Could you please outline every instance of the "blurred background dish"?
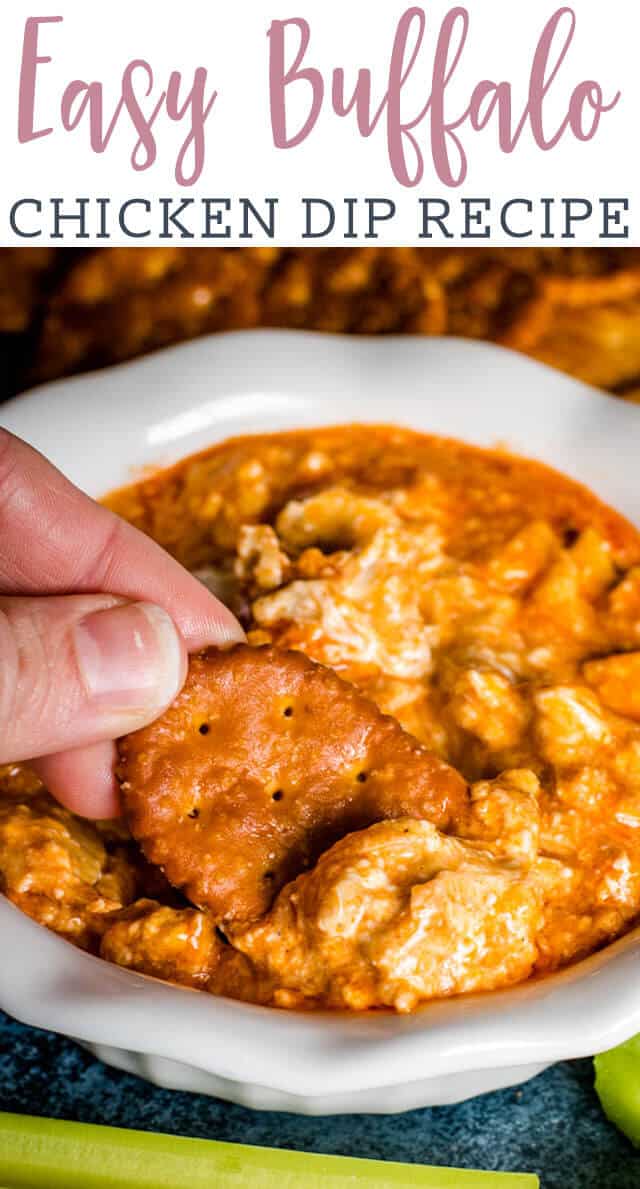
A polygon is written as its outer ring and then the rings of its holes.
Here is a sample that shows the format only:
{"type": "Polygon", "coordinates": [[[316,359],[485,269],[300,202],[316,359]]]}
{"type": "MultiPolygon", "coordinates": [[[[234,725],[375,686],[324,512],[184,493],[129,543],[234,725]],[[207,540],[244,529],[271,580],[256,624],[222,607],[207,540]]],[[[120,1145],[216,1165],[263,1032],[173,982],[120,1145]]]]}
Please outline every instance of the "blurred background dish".
{"type": "Polygon", "coordinates": [[[587,382],[632,400],[640,400],[640,248],[601,249],[381,248],[140,248],[44,249],[0,249],[0,398],[42,381],[101,367],[210,332],[257,327],[297,328],[351,334],[451,335],[492,341],[521,351],[587,382]]]}

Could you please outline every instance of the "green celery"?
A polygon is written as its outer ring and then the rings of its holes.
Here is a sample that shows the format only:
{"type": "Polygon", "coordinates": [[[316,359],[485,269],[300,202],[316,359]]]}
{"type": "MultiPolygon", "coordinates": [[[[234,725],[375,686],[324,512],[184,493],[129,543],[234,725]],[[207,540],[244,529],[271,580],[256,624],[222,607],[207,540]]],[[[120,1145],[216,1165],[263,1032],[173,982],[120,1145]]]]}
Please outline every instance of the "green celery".
{"type": "Polygon", "coordinates": [[[534,1175],[468,1171],[310,1154],[165,1135],[0,1113],[0,1183],[8,1189],[186,1189],[242,1189],[243,1185],[263,1189],[393,1189],[536,1189],[539,1183],[534,1175]]]}
{"type": "Polygon", "coordinates": [[[631,1141],[635,1146],[640,1147],[640,1035],[636,1035],[626,1042],[595,1057],[594,1062],[596,1072],[595,1087],[606,1115],[631,1141]]]}

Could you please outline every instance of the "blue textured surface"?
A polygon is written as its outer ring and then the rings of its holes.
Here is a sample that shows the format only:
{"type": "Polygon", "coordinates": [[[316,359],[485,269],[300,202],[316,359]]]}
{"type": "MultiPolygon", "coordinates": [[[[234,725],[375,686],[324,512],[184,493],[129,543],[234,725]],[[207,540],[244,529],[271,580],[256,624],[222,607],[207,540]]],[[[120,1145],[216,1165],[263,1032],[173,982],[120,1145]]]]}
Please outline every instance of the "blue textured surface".
{"type": "Polygon", "coordinates": [[[458,1106],[420,1110],[397,1116],[338,1116],[315,1119],[291,1115],[254,1112],[199,1095],[157,1089],[136,1078],[109,1069],[70,1042],[52,1034],[21,1026],[0,1013],[0,1109],[163,1132],[303,1150],[383,1159],[489,1169],[536,1171],[545,1189],[633,1189],[640,1186],[640,1156],[604,1118],[594,1092],[592,1066],[589,1060],[559,1065],[520,1087],[486,1095],[458,1106]]]}

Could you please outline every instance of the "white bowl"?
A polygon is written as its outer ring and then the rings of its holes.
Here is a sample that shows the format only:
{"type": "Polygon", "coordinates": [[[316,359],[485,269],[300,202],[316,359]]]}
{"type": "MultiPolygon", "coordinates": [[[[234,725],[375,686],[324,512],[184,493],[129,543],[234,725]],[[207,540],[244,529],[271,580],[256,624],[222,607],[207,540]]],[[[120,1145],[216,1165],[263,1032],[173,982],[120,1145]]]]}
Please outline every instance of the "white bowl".
{"type": "MultiPolygon", "coordinates": [[[[40,927],[0,896],[0,1006],[23,1022],[69,1035],[108,1062],[165,1086],[213,1094],[253,1107],[310,1113],[387,1112],[450,1102],[521,1081],[558,1060],[583,1056],[612,1046],[640,1030],[640,930],[558,974],[506,991],[435,1003],[412,1015],[281,1012],[192,992],[116,967],[82,952],[40,927]]],[[[363,340],[268,331],[210,337],[102,372],[59,382],[21,396],[0,410],[4,424],[36,445],[93,496],[128,481],[139,467],[167,463],[234,433],[355,421],[392,421],[486,445],[500,444],[550,463],[584,482],[629,517],[640,521],[640,411],[510,352],[484,344],[442,339],[363,340]]]]}

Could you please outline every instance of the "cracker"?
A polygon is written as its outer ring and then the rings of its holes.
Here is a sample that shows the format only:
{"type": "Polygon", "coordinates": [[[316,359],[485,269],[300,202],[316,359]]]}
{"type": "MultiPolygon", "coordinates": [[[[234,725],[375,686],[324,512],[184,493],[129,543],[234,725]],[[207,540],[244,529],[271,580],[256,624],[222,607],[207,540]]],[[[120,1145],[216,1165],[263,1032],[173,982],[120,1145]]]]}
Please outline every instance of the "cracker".
{"type": "Polygon", "coordinates": [[[216,921],[237,924],[255,921],[270,907],[280,887],[309,867],[339,838],[381,820],[403,817],[426,819],[445,831],[462,819],[467,803],[467,786],[461,777],[335,673],[299,653],[241,645],[227,652],[212,651],[192,659],[186,684],[175,702],[158,721],[120,741],[122,793],[130,828],[150,861],[162,867],[171,883],[183,889],[192,902],[211,911],[216,921]]]}

